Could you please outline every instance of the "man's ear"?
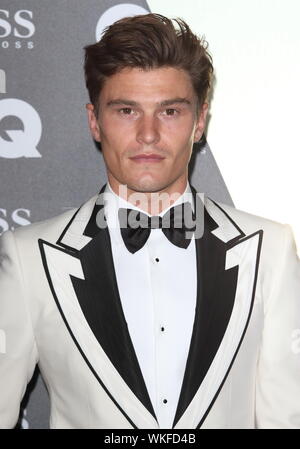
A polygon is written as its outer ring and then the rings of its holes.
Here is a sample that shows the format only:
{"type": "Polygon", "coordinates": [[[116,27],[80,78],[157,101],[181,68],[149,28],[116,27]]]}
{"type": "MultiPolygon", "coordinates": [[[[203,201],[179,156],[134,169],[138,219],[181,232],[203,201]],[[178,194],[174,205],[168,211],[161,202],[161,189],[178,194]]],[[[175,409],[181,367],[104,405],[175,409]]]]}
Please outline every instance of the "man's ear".
{"type": "Polygon", "coordinates": [[[208,103],[203,103],[203,104],[199,112],[198,116],[194,133],[194,142],[198,142],[201,138],[203,134],[206,124],[206,120],[208,109],[208,103]]]}
{"type": "Polygon", "coordinates": [[[99,142],[101,141],[99,124],[98,123],[95,113],[95,109],[93,104],[90,103],[86,104],[86,105],[88,120],[90,131],[95,141],[99,142]]]}

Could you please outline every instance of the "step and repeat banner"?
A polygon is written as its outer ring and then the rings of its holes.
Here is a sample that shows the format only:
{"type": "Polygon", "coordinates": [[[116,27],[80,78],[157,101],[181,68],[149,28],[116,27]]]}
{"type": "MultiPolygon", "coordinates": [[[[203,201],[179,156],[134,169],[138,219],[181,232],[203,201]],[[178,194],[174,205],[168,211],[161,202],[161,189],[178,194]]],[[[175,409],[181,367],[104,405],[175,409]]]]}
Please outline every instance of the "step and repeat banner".
{"type": "MultiPolygon", "coordinates": [[[[247,199],[257,196],[258,202],[248,211],[292,224],[294,230],[300,224],[298,214],[292,214],[292,200],[297,183],[291,179],[299,170],[291,156],[291,148],[281,140],[283,131],[275,122],[272,131],[271,149],[267,147],[269,118],[264,99],[260,94],[255,107],[248,93],[258,86],[253,81],[253,72],[261,74],[261,81],[270,98],[272,91],[272,113],[283,123],[289,108],[282,109],[281,101],[294,101],[287,94],[290,72],[283,78],[283,71],[274,73],[272,79],[268,80],[260,64],[254,67],[251,59],[249,78],[245,78],[245,38],[242,24],[233,34],[231,25],[247,20],[241,4],[250,12],[252,7],[259,8],[255,1],[225,1],[221,0],[199,1],[152,1],[71,0],[0,0],[0,233],[54,216],[81,204],[97,192],[106,180],[102,155],[89,134],[85,105],[89,100],[85,87],[83,69],[84,46],[100,39],[103,28],[124,16],[157,12],[170,16],[184,18],[198,34],[206,36],[216,63],[217,76],[206,140],[195,146],[190,172],[192,184],[200,191],[204,191],[213,199],[230,204],[235,203],[241,210],[253,205],[247,199]],[[265,207],[256,188],[258,184],[264,186],[273,205],[276,194],[278,209],[291,213],[282,216],[265,207]],[[273,163],[281,158],[281,169],[277,184],[268,183],[269,172],[278,168],[273,163]],[[243,59],[239,72],[237,62],[241,53],[243,59]],[[264,129],[263,116],[266,124],[266,135],[260,136],[264,129]],[[239,32],[243,37],[239,46],[239,32]],[[248,126],[241,127],[239,120],[248,126]],[[277,136],[278,146],[273,146],[277,136]],[[243,103],[243,92],[247,94],[243,103]],[[245,203],[241,194],[245,193],[245,203]],[[280,83],[273,80],[279,77],[280,83]],[[225,45],[227,37],[230,43],[225,45]]],[[[18,426],[24,428],[49,428],[49,399],[41,377],[37,369],[24,397],[18,426]]],[[[298,54],[291,55],[291,49],[287,46],[287,55],[278,55],[283,64],[287,63],[282,56],[299,58],[298,54]]],[[[254,22],[249,40],[255,38],[256,27],[254,22]]],[[[266,30],[274,25],[264,19],[263,23],[266,30]]],[[[287,6],[292,0],[271,3],[287,6]]],[[[255,62],[255,56],[250,46],[247,50],[255,62]]],[[[261,24],[263,18],[250,15],[261,24]]],[[[293,151],[297,150],[299,138],[294,144],[293,151]]],[[[262,43],[267,58],[269,52],[262,43]]],[[[288,123],[293,124],[293,116],[288,123]]],[[[282,37],[288,42],[287,36],[282,37]]]]}

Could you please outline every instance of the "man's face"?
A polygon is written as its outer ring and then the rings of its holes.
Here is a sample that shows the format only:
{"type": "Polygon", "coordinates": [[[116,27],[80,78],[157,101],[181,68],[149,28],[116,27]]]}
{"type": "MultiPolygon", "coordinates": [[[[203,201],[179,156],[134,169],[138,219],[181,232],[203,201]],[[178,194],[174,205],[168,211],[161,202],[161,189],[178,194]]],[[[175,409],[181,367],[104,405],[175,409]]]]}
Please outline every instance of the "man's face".
{"type": "Polygon", "coordinates": [[[118,188],[121,184],[126,185],[130,191],[139,192],[158,192],[165,191],[170,193],[183,191],[186,185],[189,161],[191,156],[193,143],[201,138],[204,129],[207,109],[207,104],[203,105],[201,110],[197,113],[197,98],[188,74],[182,70],[169,67],[145,71],[138,68],[127,68],[108,78],[105,82],[99,97],[99,110],[97,119],[92,104],[87,105],[89,124],[93,138],[101,143],[109,181],[114,191],[118,193],[118,188]]]}

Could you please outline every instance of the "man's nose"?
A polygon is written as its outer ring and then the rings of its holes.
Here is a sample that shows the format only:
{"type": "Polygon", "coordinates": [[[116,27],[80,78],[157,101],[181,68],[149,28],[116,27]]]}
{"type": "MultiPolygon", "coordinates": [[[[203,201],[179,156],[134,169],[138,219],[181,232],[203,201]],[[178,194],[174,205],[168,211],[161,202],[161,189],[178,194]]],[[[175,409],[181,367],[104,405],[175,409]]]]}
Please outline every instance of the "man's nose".
{"type": "Polygon", "coordinates": [[[140,143],[146,144],[151,145],[149,144],[157,143],[160,139],[159,128],[159,124],[157,118],[152,116],[145,116],[140,119],[140,120],[138,124],[137,135],[137,141],[140,143]]]}

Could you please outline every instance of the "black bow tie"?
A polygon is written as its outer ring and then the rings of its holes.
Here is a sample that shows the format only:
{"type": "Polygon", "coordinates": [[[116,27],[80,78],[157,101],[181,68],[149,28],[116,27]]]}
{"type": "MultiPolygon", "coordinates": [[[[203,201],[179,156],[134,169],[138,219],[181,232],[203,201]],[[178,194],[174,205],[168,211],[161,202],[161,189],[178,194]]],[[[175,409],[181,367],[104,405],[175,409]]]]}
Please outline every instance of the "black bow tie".
{"type": "Polygon", "coordinates": [[[190,237],[187,237],[186,233],[194,231],[194,216],[190,202],[186,202],[173,207],[166,212],[163,217],[159,216],[149,216],[139,211],[132,209],[120,208],[118,212],[121,234],[125,245],[130,252],[134,253],[143,247],[149,236],[152,228],[153,229],[161,228],[163,232],[170,242],[179,247],[186,249],[191,241],[190,237]]]}

